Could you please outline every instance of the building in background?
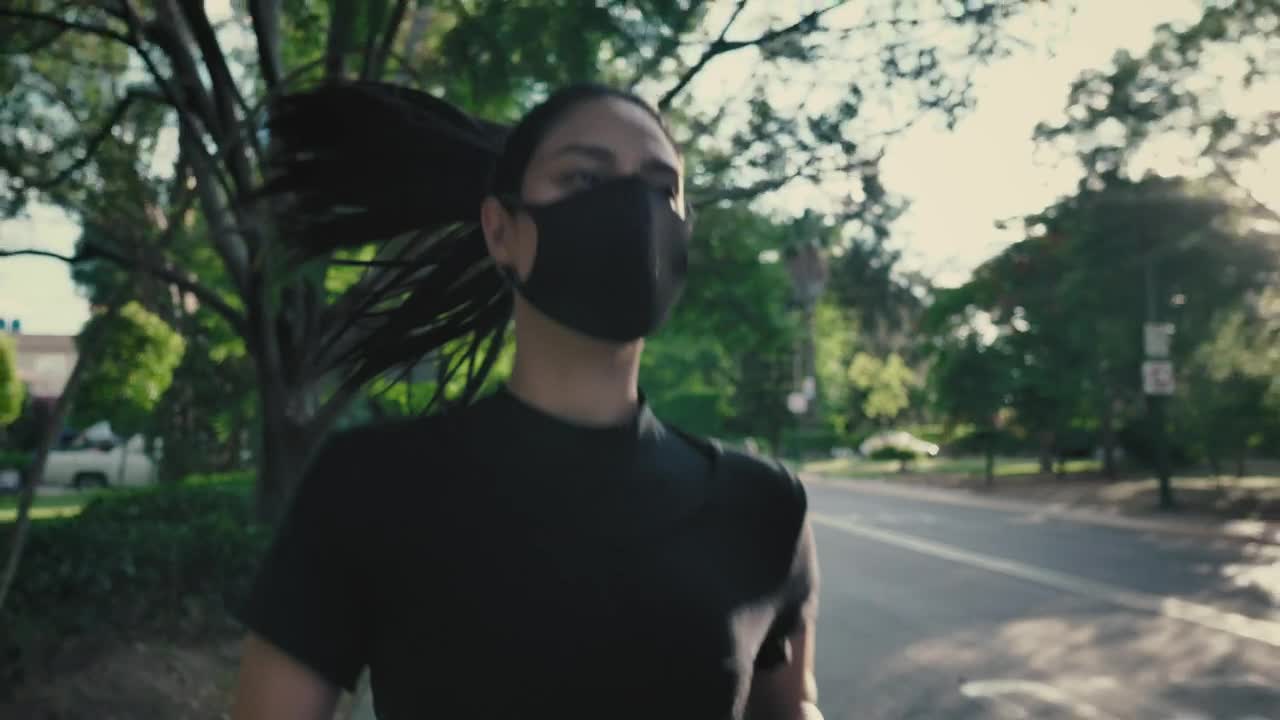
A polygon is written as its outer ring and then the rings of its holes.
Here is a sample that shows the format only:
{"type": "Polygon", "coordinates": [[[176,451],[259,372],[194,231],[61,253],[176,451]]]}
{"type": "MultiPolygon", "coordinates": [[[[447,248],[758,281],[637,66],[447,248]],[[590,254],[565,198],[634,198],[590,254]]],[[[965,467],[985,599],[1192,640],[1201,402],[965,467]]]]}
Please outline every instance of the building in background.
{"type": "Polygon", "coordinates": [[[19,325],[16,321],[6,327],[20,330],[11,334],[16,348],[16,363],[20,380],[26,384],[34,400],[50,402],[59,397],[69,378],[77,358],[75,336],[45,335],[33,335],[21,333],[19,325]]]}

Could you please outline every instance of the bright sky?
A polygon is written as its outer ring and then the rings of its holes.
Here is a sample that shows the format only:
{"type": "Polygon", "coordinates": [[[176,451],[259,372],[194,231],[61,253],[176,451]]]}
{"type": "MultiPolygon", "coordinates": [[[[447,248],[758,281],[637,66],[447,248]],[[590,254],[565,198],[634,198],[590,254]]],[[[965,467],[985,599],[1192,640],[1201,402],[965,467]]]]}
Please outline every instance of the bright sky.
{"type": "MultiPolygon", "coordinates": [[[[1149,45],[1153,26],[1166,21],[1195,19],[1199,3],[1191,0],[1078,0],[1078,11],[1055,40],[1052,53],[1042,44],[983,70],[977,78],[977,107],[951,132],[935,123],[923,123],[893,142],[883,162],[883,180],[890,190],[911,200],[911,208],[895,227],[894,241],[905,250],[907,266],[923,271],[945,285],[962,282],[976,265],[1019,238],[993,228],[993,221],[1038,211],[1072,189],[1079,175],[1070,162],[1055,166],[1056,158],[1044,157],[1038,165],[1031,136],[1035,123],[1055,118],[1062,112],[1069,84],[1084,68],[1103,67],[1119,47],[1142,53],[1149,45]]],[[[71,283],[68,269],[58,262],[41,259],[11,258],[0,261],[0,318],[20,317],[30,333],[75,333],[86,318],[88,308],[71,283]]],[[[79,229],[57,210],[37,206],[28,219],[0,222],[0,248],[32,247],[70,253],[79,229]]],[[[1255,168],[1250,179],[1255,187],[1280,188],[1280,177],[1267,177],[1255,168]]],[[[1280,170],[1280,156],[1266,164],[1280,170]]],[[[734,72],[732,67],[723,67],[718,74],[734,72]]]]}

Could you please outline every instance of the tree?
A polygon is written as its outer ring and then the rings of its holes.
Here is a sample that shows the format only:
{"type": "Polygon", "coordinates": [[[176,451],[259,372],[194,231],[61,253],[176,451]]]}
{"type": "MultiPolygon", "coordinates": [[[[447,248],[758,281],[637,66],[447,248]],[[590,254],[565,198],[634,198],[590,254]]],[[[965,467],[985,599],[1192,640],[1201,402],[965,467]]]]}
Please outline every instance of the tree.
{"type": "Polygon", "coordinates": [[[847,441],[861,415],[854,406],[853,397],[855,391],[849,375],[849,368],[860,342],[860,328],[854,311],[838,305],[829,294],[815,309],[815,353],[816,379],[821,401],[820,406],[833,434],[847,441]]]}
{"type": "MultiPolygon", "coordinates": [[[[186,346],[166,392],[150,412],[164,450],[159,476],[169,482],[194,472],[231,469],[241,463],[253,425],[253,369],[242,337],[219,313],[202,304],[189,293],[182,292],[160,279],[134,272],[106,260],[90,260],[74,265],[73,277],[92,304],[101,304],[114,297],[133,301],[180,334],[186,346]]],[[[224,295],[233,292],[218,259],[207,242],[207,231],[194,213],[182,224],[160,230],[157,240],[176,263],[224,295]]],[[[80,241],[81,247],[103,241],[92,226],[87,226],[80,241]]]]}
{"type": "Polygon", "coordinates": [[[1214,182],[1159,178],[1131,182],[1110,174],[1098,185],[1086,180],[1077,194],[1026,220],[1029,236],[979,268],[970,282],[958,290],[941,292],[929,315],[932,328],[946,328],[949,320],[977,312],[986,313],[998,340],[1013,356],[1011,396],[1018,423],[1042,437],[1042,465],[1048,466],[1053,448],[1072,430],[1097,431],[1102,439],[1108,472],[1114,472],[1112,449],[1118,427],[1146,414],[1140,381],[1143,324],[1153,309],[1178,327],[1173,348],[1174,364],[1184,368],[1195,349],[1211,337],[1218,317],[1273,282],[1276,265],[1275,238],[1267,234],[1254,209],[1240,204],[1214,182]]]}
{"type": "Polygon", "coordinates": [[[16,346],[6,334],[0,333],[0,441],[4,438],[4,429],[19,418],[24,407],[25,387],[18,376],[16,360],[16,346]]]}
{"type": "Polygon", "coordinates": [[[186,346],[183,338],[156,316],[136,302],[130,302],[116,312],[92,318],[83,336],[96,338],[94,347],[80,347],[80,353],[94,356],[94,362],[85,373],[70,416],[72,424],[82,426],[105,420],[111,424],[114,432],[125,438],[157,429],[152,419],[153,412],[171,383],[174,371],[181,361],[186,346]]]}
{"type": "MultiPolygon", "coordinates": [[[[71,409],[72,398],[77,392],[91,361],[88,355],[80,352],[61,394],[55,402],[48,421],[41,430],[30,464],[22,475],[22,484],[18,500],[17,515],[12,527],[8,549],[8,555],[0,581],[0,608],[1,610],[17,576],[30,528],[31,518],[30,512],[38,486],[42,480],[49,453],[55,445],[71,409]]],[[[88,347],[96,347],[95,339],[87,335],[83,344],[88,347]]],[[[109,315],[117,309],[112,304],[104,311],[109,315]]]]}
{"type": "Polygon", "coordinates": [[[1107,69],[1086,71],[1071,85],[1065,120],[1040,125],[1036,133],[1045,142],[1061,142],[1067,151],[1078,154],[1088,174],[1095,177],[1111,173],[1132,176],[1140,174],[1135,165],[1143,161],[1142,151],[1157,141],[1172,139],[1190,150],[1190,155],[1211,165],[1213,176],[1231,184],[1251,207],[1277,220],[1276,209],[1264,206],[1239,181],[1240,171],[1280,138],[1280,113],[1269,100],[1280,77],[1280,54],[1275,53],[1275,28],[1280,19],[1280,4],[1273,0],[1229,0],[1205,4],[1201,17],[1189,26],[1161,25],[1148,52],[1136,56],[1121,50],[1107,69]]]}
{"type": "MultiPolygon", "coordinates": [[[[443,5],[405,0],[339,0],[324,4],[254,0],[233,4],[231,17],[214,21],[204,3],[164,0],[141,7],[126,0],[95,5],[31,0],[0,10],[4,34],[15,41],[0,66],[7,103],[0,110],[0,168],[5,204],[13,212],[35,196],[69,209],[96,232],[71,260],[107,259],[136,274],[152,276],[218,315],[242,339],[258,393],[258,504],[264,516],[276,516],[317,444],[372,381],[402,369],[399,359],[353,365],[346,350],[388,326],[363,322],[365,309],[406,295],[393,267],[374,263],[340,298],[329,298],[323,282],[336,257],[302,268],[291,265],[270,205],[255,200],[271,145],[263,124],[272,99],[299,84],[392,77],[434,90],[466,107],[510,119],[553,83],[599,77],[649,88],[691,143],[691,193],[703,207],[724,199],[748,199],[791,182],[842,173],[872,179],[886,135],[935,110],[953,118],[969,104],[968,71],[1006,46],[1000,27],[1030,0],[973,2],[938,11],[929,3],[888,0],[861,7],[842,1],[780,20],[767,16],[761,4],[739,0],[711,31],[705,3],[662,0],[606,4],[480,0],[443,5]],[[725,55],[755,53],[761,85],[735,106],[707,108],[694,104],[688,91],[707,68],[725,55]],[[770,102],[766,79],[786,78],[806,63],[840,71],[814,73],[823,82],[847,83],[824,108],[770,102]],[[194,207],[201,221],[203,249],[217,259],[223,286],[193,273],[164,240],[171,228],[184,228],[194,207]],[[891,128],[861,110],[863,97],[884,96],[891,85],[917,101],[891,128]],[[843,47],[871,48],[863,58],[837,57],[843,47]],[[752,16],[763,26],[757,33],[741,27],[752,16]],[[170,163],[163,147],[178,149],[170,163]]],[[[436,399],[444,402],[452,388],[473,393],[501,350],[500,336],[447,338],[436,399]]],[[[875,226],[886,213],[869,195],[849,212],[875,226]]],[[[389,250],[426,262],[433,247],[400,244],[389,250]]],[[[421,314],[419,305],[401,304],[402,318],[421,314]]]]}
{"type": "Polygon", "coordinates": [[[1199,437],[1192,438],[1202,451],[1214,474],[1220,474],[1222,459],[1234,458],[1236,475],[1245,476],[1248,452],[1261,446],[1271,417],[1280,409],[1280,325],[1268,307],[1275,302],[1276,290],[1271,288],[1238,307],[1227,309],[1217,318],[1212,336],[1195,350],[1188,362],[1185,387],[1179,396],[1178,411],[1199,437]]]}
{"type": "Polygon", "coordinates": [[[1000,412],[1010,405],[1010,384],[1016,373],[1013,357],[1006,346],[996,344],[984,346],[978,333],[969,328],[957,328],[952,335],[942,338],[935,346],[928,381],[936,407],[950,423],[972,425],[984,449],[986,484],[991,485],[994,481],[996,443],[998,438],[1000,412]]]}
{"type": "Polygon", "coordinates": [[[653,404],[673,422],[699,433],[765,437],[777,446],[788,418],[784,401],[790,389],[790,355],[798,326],[787,305],[791,287],[784,271],[779,264],[762,262],[760,256],[783,245],[789,228],[749,209],[744,202],[705,209],[691,239],[689,283],[669,325],[649,343],[642,363],[642,380],[653,404]]]}
{"type": "Polygon", "coordinates": [[[858,352],[854,357],[848,369],[849,380],[856,393],[856,403],[863,417],[878,426],[888,425],[900,416],[910,405],[910,390],[917,382],[915,374],[896,353],[882,359],[864,352],[858,352]]]}

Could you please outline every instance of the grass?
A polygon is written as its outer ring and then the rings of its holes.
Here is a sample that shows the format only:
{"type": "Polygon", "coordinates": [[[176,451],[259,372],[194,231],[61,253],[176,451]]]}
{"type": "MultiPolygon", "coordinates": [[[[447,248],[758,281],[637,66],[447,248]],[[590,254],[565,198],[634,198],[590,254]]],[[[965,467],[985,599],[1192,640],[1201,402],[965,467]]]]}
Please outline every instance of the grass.
{"type": "MultiPolygon", "coordinates": [[[[805,463],[802,467],[804,472],[829,477],[866,479],[879,478],[890,478],[901,474],[897,461],[873,461],[857,458],[827,459],[805,463]]],[[[985,472],[985,460],[979,457],[925,459],[912,463],[906,474],[981,475],[985,472]]],[[[1039,474],[1039,464],[1036,459],[1016,458],[996,458],[995,473],[998,477],[1039,474]]],[[[1094,472],[1100,470],[1100,463],[1093,460],[1073,460],[1066,464],[1067,473],[1094,472]]]]}
{"type": "MultiPolygon", "coordinates": [[[[38,520],[78,515],[83,508],[99,491],[89,491],[87,492],[73,492],[53,494],[38,494],[34,499],[31,514],[32,520],[38,520]]],[[[14,494],[0,496],[0,524],[11,523],[16,520],[18,495],[14,494]]]]}

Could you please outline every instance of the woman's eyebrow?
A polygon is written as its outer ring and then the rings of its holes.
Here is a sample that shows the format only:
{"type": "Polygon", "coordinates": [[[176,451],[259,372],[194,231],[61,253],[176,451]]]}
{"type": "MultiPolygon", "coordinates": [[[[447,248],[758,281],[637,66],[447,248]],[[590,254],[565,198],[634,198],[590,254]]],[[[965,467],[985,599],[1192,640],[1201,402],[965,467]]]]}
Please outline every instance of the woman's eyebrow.
{"type": "MultiPolygon", "coordinates": [[[[570,143],[561,147],[555,152],[555,156],[574,155],[582,156],[599,163],[613,167],[618,166],[617,157],[613,151],[603,146],[581,143],[570,143]]],[[[657,157],[652,157],[645,162],[642,168],[642,172],[669,176],[676,181],[680,176],[678,169],[668,162],[657,157]]]]}
{"type": "Polygon", "coordinates": [[[674,181],[678,180],[680,176],[679,171],[669,163],[656,157],[647,160],[642,168],[642,171],[649,174],[655,174],[668,176],[674,181]]]}
{"type": "Polygon", "coordinates": [[[555,155],[580,155],[600,163],[615,166],[617,162],[616,156],[610,149],[602,146],[578,143],[570,143],[560,148],[555,155]]]}

